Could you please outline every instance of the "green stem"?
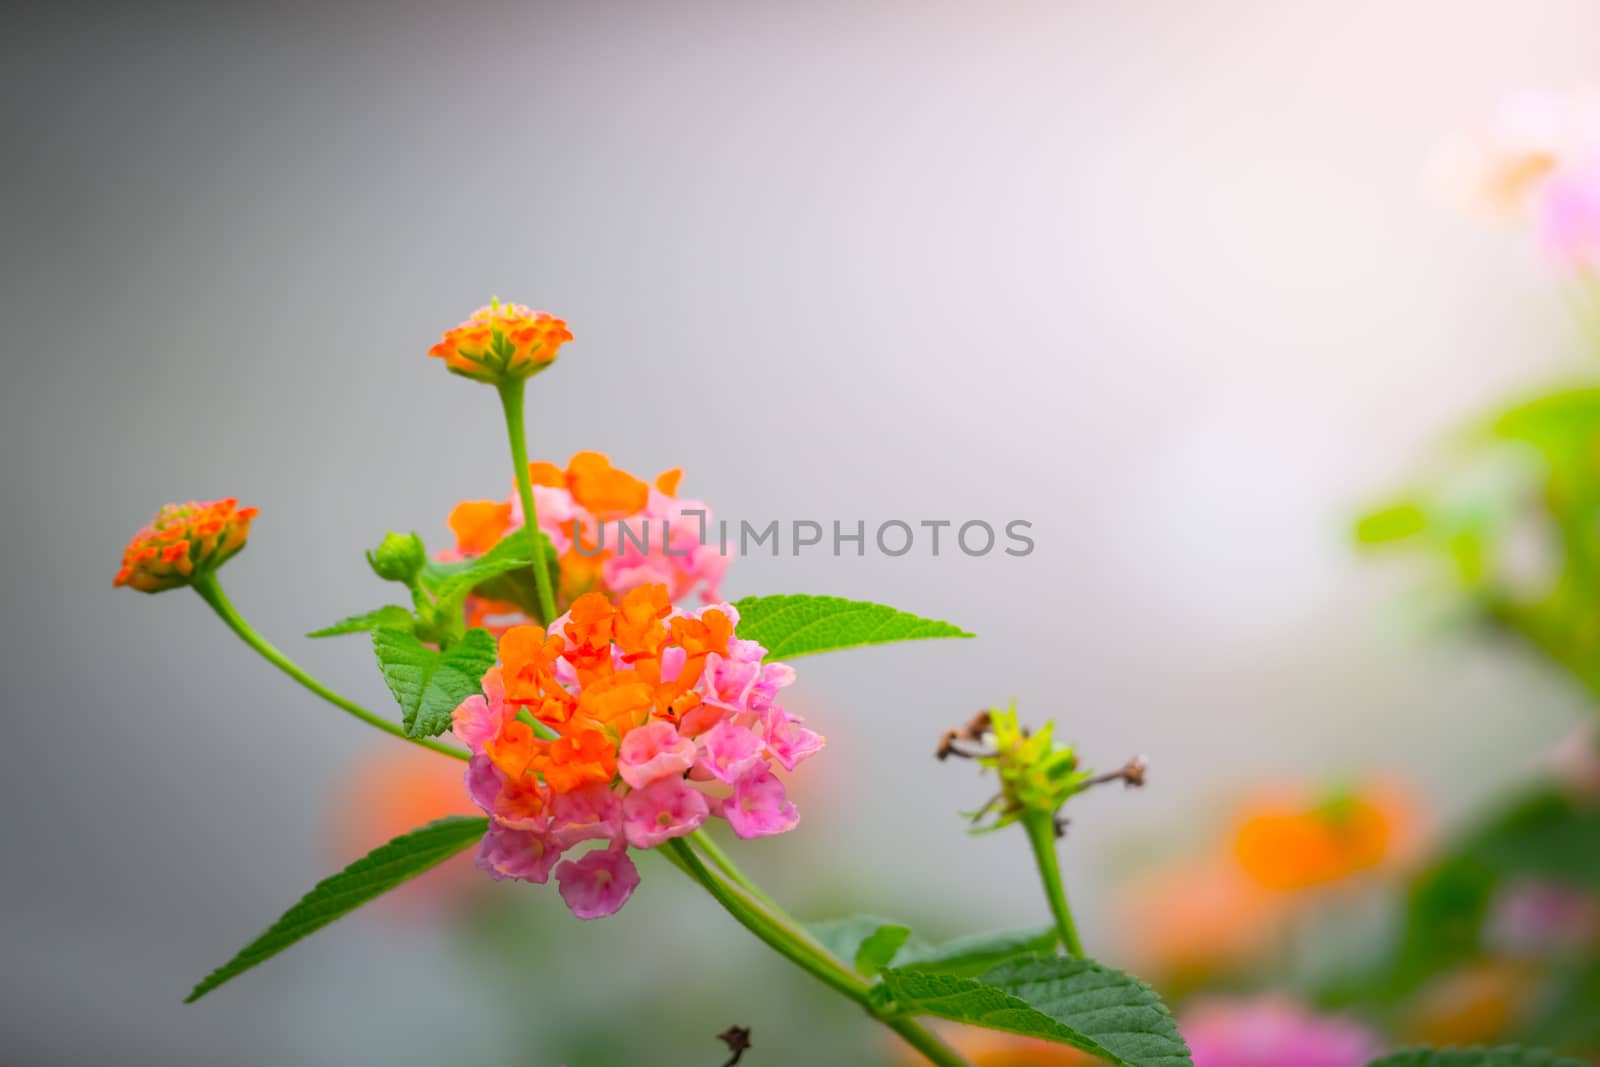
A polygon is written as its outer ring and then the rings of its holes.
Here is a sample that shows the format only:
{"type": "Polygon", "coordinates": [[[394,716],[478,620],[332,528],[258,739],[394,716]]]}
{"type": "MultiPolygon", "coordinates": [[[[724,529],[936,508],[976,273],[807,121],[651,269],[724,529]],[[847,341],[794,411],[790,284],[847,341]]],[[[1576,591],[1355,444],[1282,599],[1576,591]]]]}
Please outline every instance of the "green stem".
{"type": "Polygon", "coordinates": [[[945,1067],[970,1067],[967,1060],[935,1034],[924,1027],[910,1016],[901,1015],[882,1019],[885,1024],[932,1063],[945,1067]]]}
{"type": "Polygon", "coordinates": [[[528,466],[524,412],[525,380],[512,378],[501,383],[498,389],[503,408],[518,490],[524,517],[524,525],[529,541],[542,624],[549,625],[556,617],[554,598],[543,545],[543,537],[538,526],[536,509],[528,466]]]}
{"type": "Polygon", "coordinates": [[[713,874],[693,849],[682,838],[667,841],[667,849],[693,879],[698,882],[740,923],[780,954],[845,996],[870,1009],[868,986],[862,979],[830,958],[825,957],[788,928],[713,874]]]}
{"type": "Polygon", "coordinates": [[[1054,815],[1048,812],[1030,811],[1021,818],[1027,831],[1045,891],[1054,917],[1060,942],[1071,956],[1082,957],[1084,953],[1068,903],[1058,864],[1056,832],[1054,815]]]}
{"type": "MultiPolygon", "coordinates": [[[[775,951],[859,1005],[939,1067],[970,1067],[966,1060],[909,1015],[885,1015],[874,1005],[868,983],[839,963],[797,930],[797,924],[773,904],[771,914],[710,871],[685,838],[668,840],[663,854],[703,887],[739,922],[775,951]]],[[[723,855],[728,877],[744,884],[754,885],[723,855]]],[[[746,891],[763,901],[771,901],[758,887],[746,891]]],[[[701,834],[693,838],[702,845],[707,839],[701,834]]]]}
{"type": "Polygon", "coordinates": [[[754,880],[745,875],[728,855],[702,830],[696,830],[689,836],[696,847],[707,856],[722,874],[770,910],[777,911],[781,910],[774,900],[766,894],[754,880]]]}
{"type": "Polygon", "coordinates": [[[193,588],[228,626],[248,645],[290,677],[316,695],[368,724],[402,739],[460,760],[468,760],[468,754],[447,744],[428,738],[409,738],[400,726],[353,702],[327,687],[309,674],[257,632],[235,609],[224,593],[213,572],[194,579],[193,588]]]}

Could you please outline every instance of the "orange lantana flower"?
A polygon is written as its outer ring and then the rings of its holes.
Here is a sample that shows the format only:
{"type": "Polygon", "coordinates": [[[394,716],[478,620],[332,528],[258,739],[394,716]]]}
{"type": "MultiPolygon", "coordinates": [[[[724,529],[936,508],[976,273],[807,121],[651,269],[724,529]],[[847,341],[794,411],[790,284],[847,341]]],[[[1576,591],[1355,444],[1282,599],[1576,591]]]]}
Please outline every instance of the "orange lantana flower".
{"type": "Polygon", "coordinates": [[[255,507],[239,508],[235,498],[200,503],[164,506],[147,527],[140,530],[125,549],[121,567],[114,580],[114,586],[128,586],[150,594],[189,584],[197,577],[215,569],[245,546],[251,522],[259,513],[255,507]]]}
{"type": "Polygon", "coordinates": [[[656,719],[680,726],[683,712],[699,705],[698,696],[689,691],[701,680],[709,654],[726,655],[733,632],[732,620],[719,608],[705,608],[699,618],[680,616],[667,621],[673,609],[660,585],[630,591],[616,606],[597,592],[578,598],[557,634],[531,626],[514,626],[502,636],[499,649],[506,703],[523,707],[554,739],[535,740],[532,726],[518,718],[508,723],[504,734],[487,748],[491,757],[507,774],[518,776],[531,769],[541,775],[554,794],[567,793],[593,783],[610,783],[617,772],[617,747],[630,731],[656,719]],[[683,651],[683,662],[669,682],[663,682],[661,658],[669,643],[683,651]],[[576,676],[576,696],[556,676],[557,659],[576,676]]]}
{"type": "MultiPolygon", "coordinates": [[[[712,523],[704,503],[675,497],[682,473],[678,468],[661,473],[652,484],[616,466],[601,452],[585,451],[574,454],[564,468],[542,461],[530,463],[528,469],[537,504],[539,524],[560,558],[556,595],[558,612],[589,591],[604,590],[614,597],[643,584],[667,583],[669,598],[678,603],[697,588],[706,599],[714,599],[726,558],[700,540],[712,523]],[[628,526],[631,540],[624,543],[623,526],[628,526]]],[[[521,504],[514,494],[503,500],[474,500],[458,503],[447,518],[457,544],[446,559],[479,557],[522,526],[521,504]]],[[[468,624],[498,632],[529,613],[528,593],[503,580],[484,584],[467,602],[468,624]]]]}
{"type": "Polygon", "coordinates": [[[503,304],[496,300],[476,310],[468,320],[443,334],[443,338],[428,351],[430,356],[443,359],[450,371],[459,375],[492,384],[531,377],[555,360],[561,346],[574,338],[564,321],[521,304],[503,304]]]}
{"type": "Polygon", "coordinates": [[[1371,785],[1316,798],[1297,791],[1267,796],[1249,805],[1238,820],[1233,837],[1233,852],[1244,871],[1262,887],[1275,890],[1295,890],[1333,883],[1401,858],[1415,838],[1415,806],[1407,793],[1388,785],[1371,785]]]}

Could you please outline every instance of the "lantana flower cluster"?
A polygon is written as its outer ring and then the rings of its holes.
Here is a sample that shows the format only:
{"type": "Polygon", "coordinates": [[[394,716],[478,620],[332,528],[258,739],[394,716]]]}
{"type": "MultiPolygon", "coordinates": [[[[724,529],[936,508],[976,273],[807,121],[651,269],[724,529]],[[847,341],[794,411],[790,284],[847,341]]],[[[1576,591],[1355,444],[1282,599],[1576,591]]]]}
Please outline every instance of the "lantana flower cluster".
{"type": "Polygon", "coordinates": [[[429,356],[443,359],[450,372],[494,385],[509,380],[525,379],[548,367],[556,358],[563,343],[574,339],[564,320],[520,304],[502,303],[496,300],[473,312],[467,320],[444,333],[440,341],[429,350],[429,356]]]}
{"type": "Polygon", "coordinates": [[[252,520],[259,514],[256,507],[239,508],[237,498],[226,498],[222,500],[165,505],[150,523],[138,532],[126,548],[114,584],[153,593],[190,584],[197,576],[213,570],[244,548],[252,520]]]}
{"type": "Polygon", "coordinates": [[[825,743],[781,707],[778,694],[795,679],[789,666],[766,662],[762,645],[735,637],[738,611],[720,603],[691,612],[672,607],[667,586],[649,584],[630,591],[615,605],[599,592],[582,596],[546,630],[526,624],[506,630],[499,642],[500,665],[483,678],[483,694],[466,699],[454,712],[453,730],[472,752],[465,783],[474,800],[492,818],[477,863],[493,876],[545,884],[553,873],[572,913],[587,920],[612,914],[624,904],[640,881],[629,849],[649,849],[697,830],[708,817],[722,816],[741,839],[790,831],[800,819],[775,768],[791,771],[825,743]],[[586,841],[594,844],[580,858],[563,858],[586,841]]]}
{"type": "MultiPolygon", "coordinates": [[[[702,543],[701,531],[713,521],[704,501],[676,497],[682,470],[662,472],[652,484],[612,465],[607,455],[587,450],[572,456],[564,469],[544,461],[528,464],[539,527],[559,554],[558,609],[590,591],[603,591],[615,597],[646,585],[665,585],[670,600],[678,603],[698,590],[705,601],[715,601],[727,560],[714,544],[702,543]]],[[[514,488],[506,499],[463,501],[451,511],[448,522],[458,544],[446,559],[470,559],[491,550],[501,539],[525,525],[522,507],[514,488]]],[[[518,604],[490,596],[476,596],[467,603],[468,623],[498,630],[515,621],[526,621],[518,604]]]]}

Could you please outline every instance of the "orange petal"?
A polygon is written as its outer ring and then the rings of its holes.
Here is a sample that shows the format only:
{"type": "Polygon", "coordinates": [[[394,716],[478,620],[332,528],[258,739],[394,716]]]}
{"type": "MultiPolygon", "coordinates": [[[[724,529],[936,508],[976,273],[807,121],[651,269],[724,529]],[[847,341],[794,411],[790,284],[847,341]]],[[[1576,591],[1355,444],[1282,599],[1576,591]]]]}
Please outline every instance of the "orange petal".
{"type": "Polygon", "coordinates": [[[595,515],[603,517],[616,517],[634,514],[644,508],[648,500],[648,486],[639,479],[611,465],[607,456],[597,452],[579,452],[569,462],[567,472],[569,486],[577,503],[595,515]]]}
{"type": "Polygon", "coordinates": [[[528,465],[531,485],[555,488],[566,488],[567,480],[565,473],[553,464],[543,461],[536,461],[528,465]]]}
{"type": "Polygon", "coordinates": [[[500,541],[510,526],[511,509],[509,503],[481,500],[462,502],[453,508],[447,520],[461,551],[475,555],[487,552],[500,541]]]}
{"type": "Polygon", "coordinates": [[[683,474],[682,468],[674,468],[658,475],[655,484],[657,489],[662,493],[668,496],[676,496],[679,484],[683,474]]]}

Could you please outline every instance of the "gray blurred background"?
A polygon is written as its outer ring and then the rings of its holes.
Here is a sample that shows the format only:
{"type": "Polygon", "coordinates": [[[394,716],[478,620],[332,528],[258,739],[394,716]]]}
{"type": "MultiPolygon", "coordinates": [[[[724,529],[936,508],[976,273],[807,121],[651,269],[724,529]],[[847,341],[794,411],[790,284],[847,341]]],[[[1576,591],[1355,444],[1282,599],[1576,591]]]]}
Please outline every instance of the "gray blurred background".
{"type": "MultiPolygon", "coordinates": [[[[0,17],[4,137],[3,541],[7,554],[0,962],[0,1060],[11,1064],[588,1063],[583,1030],[666,1027],[651,1063],[720,1063],[711,1034],[734,1021],[755,1027],[759,1063],[809,1062],[788,1041],[825,1002],[659,863],[617,919],[579,925],[546,888],[495,887],[462,919],[455,895],[354,917],[190,1008],[186,990],[349,855],[328,827],[381,796],[350,787],[353,763],[394,743],[318,704],[250,654],[187,592],[152,598],[110,588],[122,545],[163,501],[234,495],[263,509],[249,548],[224,575],[239,609],[317,674],[380,708],[388,700],[360,637],[314,644],[297,636],[386,596],[359,556],[391,526],[443,543],[452,502],[506,493],[510,474],[494,399],[423,357],[434,338],[493,293],[562,314],[578,338],[531,391],[532,451],[554,461],[590,447],[643,474],[681,464],[685,490],[732,519],[1030,519],[1038,547],[1030,557],[750,558],[732,564],[725,591],[844,593],[959,622],[981,638],[804,661],[798,699],[832,743],[801,777],[802,828],[739,852],[806,916],[863,907],[962,930],[1037,922],[1045,913],[1019,836],[966,839],[958,814],[985,796],[972,772],[929,757],[941,728],[1013,696],[1030,719],[1055,718],[1098,766],[1148,753],[1152,786],[1083,802],[1065,856],[1090,950],[1115,958],[1109,915],[1132,841],[1187,831],[1243,781],[1384,767],[1409,775],[1441,820],[1522,771],[1570,725],[1577,697],[1516,656],[1419,636],[1403,610],[1408,574],[1354,559],[1346,524],[1439,430],[1507,389],[1578,365],[1577,338],[1552,287],[1513,240],[1429,207],[1417,178],[1435,137],[1484,113],[1503,89],[1593,79],[1600,10],[1583,2],[1312,4],[368,6],[9,5],[0,17]]],[[[817,1041],[855,1047],[879,1040],[846,1012],[817,1041]]]]}

